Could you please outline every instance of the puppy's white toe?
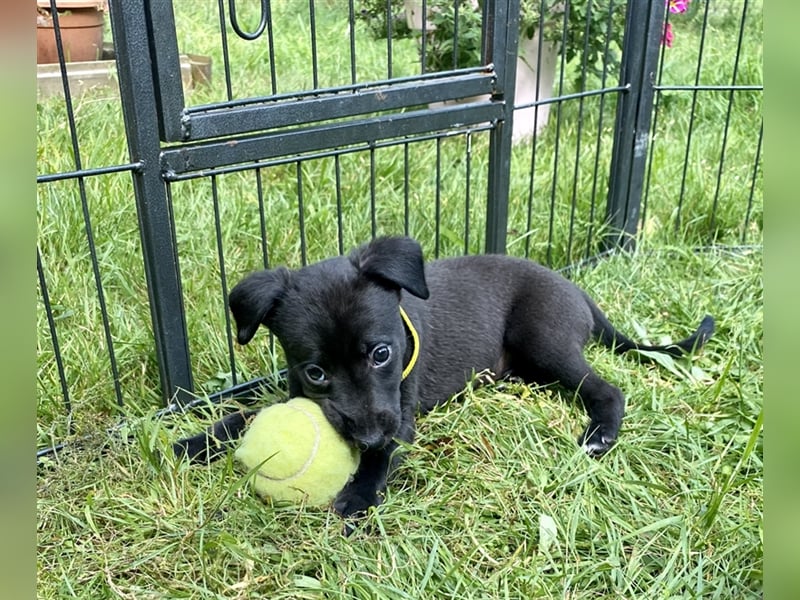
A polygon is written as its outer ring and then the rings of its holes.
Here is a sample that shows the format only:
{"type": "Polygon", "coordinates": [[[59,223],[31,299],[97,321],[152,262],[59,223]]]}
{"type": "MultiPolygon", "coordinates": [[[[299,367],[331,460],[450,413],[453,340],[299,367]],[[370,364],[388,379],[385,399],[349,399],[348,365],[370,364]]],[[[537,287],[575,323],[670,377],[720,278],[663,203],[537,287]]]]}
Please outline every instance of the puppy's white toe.
{"type": "Polygon", "coordinates": [[[583,450],[590,456],[600,456],[606,453],[614,444],[614,440],[610,440],[601,435],[599,440],[593,438],[582,445],[583,450]]]}

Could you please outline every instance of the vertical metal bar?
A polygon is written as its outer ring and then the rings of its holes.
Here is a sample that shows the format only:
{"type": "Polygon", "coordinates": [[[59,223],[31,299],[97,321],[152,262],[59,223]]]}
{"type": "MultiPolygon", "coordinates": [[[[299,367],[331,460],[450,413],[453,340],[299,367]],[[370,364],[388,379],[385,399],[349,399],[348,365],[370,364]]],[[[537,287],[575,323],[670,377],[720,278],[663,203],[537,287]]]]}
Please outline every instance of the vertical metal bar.
{"type": "MultiPolygon", "coordinates": [[[[574,262],[572,255],[575,229],[575,219],[579,194],[577,190],[581,163],[581,147],[583,127],[584,105],[584,97],[580,96],[578,109],[577,138],[575,146],[575,159],[572,180],[571,205],[569,223],[569,229],[566,256],[568,264],[574,262]]],[[[593,17],[591,3],[586,4],[586,18],[583,38],[584,42],[581,63],[581,69],[580,92],[586,91],[588,48],[591,22],[593,17]]]]}
{"type": "Polygon", "coordinates": [[[390,0],[386,0],[386,12],[385,16],[386,28],[387,58],[387,79],[391,79],[393,71],[392,66],[392,58],[393,54],[392,50],[393,42],[393,31],[394,25],[393,21],[392,6],[393,2],[390,0]]]}
{"type": "Polygon", "coordinates": [[[334,155],[335,176],[336,194],[337,216],[337,228],[338,250],[339,255],[343,255],[344,251],[342,205],[342,190],[340,154],[334,155]]]}
{"type": "Polygon", "coordinates": [[[519,28],[519,0],[488,0],[484,3],[483,24],[483,45],[484,63],[491,62],[494,66],[497,77],[496,86],[491,100],[504,106],[504,116],[490,132],[488,169],[486,231],[485,249],[487,253],[505,253],[507,236],[510,171],[513,125],[513,111],[519,28]]]}
{"type": "Polygon", "coordinates": [[[298,203],[298,224],[300,232],[301,252],[301,262],[304,267],[308,263],[307,250],[307,244],[305,227],[304,212],[303,181],[302,183],[302,161],[296,161],[296,183],[298,203]]]}
{"type": "Polygon", "coordinates": [[[409,205],[410,197],[410,176],[409,153],[409,143],[407,142],[403,144],[404,152],[404,172],[403,176],[404,185],[403,183],[404,205],[404,233],[406,236],[410,235],[409,227],[410,209],[409,205]]]}
{"type": "Polygon", "coordinates": [[[267,26],[270,73],[271,91],[273,95],[277,94],[277,72],[275,60],[274,34],[271,7],[271,2],[267,2],[267,26]]]}
{"type": "Polygon", "coordinates": [[[172,2],[146,2],[147,15],[146,23],[158,25],[150,28],[148,33],[151,48],[158,49],[150,54],[154,75],[161,139],[165,141],[178,141],[186,138],[188,122],[183,119],[183,111],[185,107],[185,101],[180,73],[180,59],[176,36],[176,26],[172,2]]]}
{"type": "Polygon", "coordinates": [[[650,2],[629,2],[627,8],[621,70],[621,84],[629,89],[621,96],[618,103],[609,181],[609,191],[606,214],[610,230],[603,240],[605,248],[618,247],[629,248],[633,247],[639,219],[654,96],[654,81],[664,23],[665,6],[663,0],[650,0],[650,2]]]}
{"type": "Polygon", "coordinates": [[[377,235],[376,195],[376,170],[375,149],[374,145],[372,145],[369,152],[370,168],[370,211],[371,237],[374,239],[377,235]]]}
{"type": "MultiPolygon", "coordinates": [[[[644,185],[640,219],[643,224],[647,222],[647,213],[649,205],[650,185],[652,173],[652,167],[655,154],[655,148],[658,138],[654,137],[649,150],[644,185]]],[[[658,130],[662,92],[658,89],[655,95],[652,116],[651,130],[656,133],[658,130]]],[[[660,86],[663,80],[663,75],[665,59],[665,54],[662,46],[660,50],[657,74],[655,81],[657,86],[660,86]]],[[[669,21],[669,12],[667,12],[663,27],[666,28],[669,21]]],[[[644,239],[646,228],[641,233],[641,239],[644,239]]]]}
{"type": "MultiPolygon", "coordinates": [[[[685,196],[687,175],[690,163],[690,152],[693,139],[697,109],[697,105],[699,90],[695,89],[692,92],[692,97],[687,138],[681,180],[681,184],[674,226],[674,230],[677,234],[681,225],[683,204],[685,196]]],[[[695,73],[694,86],[699,86],[703,61],[709,10],[709,3],[706,1],[699,47],[697,65],[695,73]]]]}
{"type": "Polygon", "coordinates": [[[316,18],[314,0],[309,0],[310,28],[311,57],[312,59],[312,73],[313,89],[319,89],[319,73],[317,47],[316,22],[316,18]]]}
{"type": "Polygon", "coordinates": [[[427,59],[428,23],[428,9],[427,0],[422,0],[421,5],[421,10],[422,16],[421,20],[422,26],[420,40],[420,73],[424,75],[427,71],[426,65],[427,59]]]}
{"type": "Polygon", "coordinates": [[[79,155],[75,154],[76,138],[74,131],[74,115],[72,97],[70,85],[70,79],[67,72],[66,61],[59,18],[59,14],[56,4],[56,0],[50,0],[50,12],[53,23],[53,29],[60,70],[60,78],[64,95],[64,104],[70,125],[71,139],[73,147],[73,158],[76,164],[76,169],[80,170],[80,160],[79,155]]]}
{"type": "Polygon", "coordinates": [[[223,58],[223,68],[225,76],[226,89],[227,93],[227,99],[232,100],[233,96],[229,53],[227,39],[227,27],[225,14],[224,1],[222,0],[218,0],[218,5],[220,29],[221,42],[223,58]]]}
{"type": "Polygon", "coordinates": [[[464,221],[464,255],[469,255],[470,229],[471,188],[472,135],[472,131],[468,131],[466,135],[465,162],[465,198],[464,221]]]}
{"type": "Polygon", "coordinates": [[[755,155],[748,202],[745,219],[742,231],[741,239],[741,243],[745,245],[747,238],[747,233],[749,228],[754,195],[759,168],[763,136],[763,121],[760,128],[760,129],[758,142],[755,155]]]}
{"type": "MultiPolygon", "coordinates": [[[[592,254],[596,206],[599,166],[603,134],[606,94],[601,94],[599,105],[599,113],[592,180],[592,187],[590,204],[589,225],[587,233],[586,246],[583,259],[588,259],[592,254]]],[[[603,57],[603,68],[600,87],[604,89],[607,83],[609,60],[609,51],[612,34],[611,30],[615,8],[614,3],[610,2],[608,9],[607,32],[604,46],[603,57]]]]}
{"type": "Polygon", "coordinates": [[[256,180],[257,201],[259,209],[259,216],[260,232],[262,255],[262,261],[264,268],[269,268],[269,262],[268,239],[266,223],[266,215],[264,202],[263,185],[261,173],[261,168],[255,170],[256,180]]]}
{"type": "MultiPolygon", "coordinates": [[[[116,359],[102,280],[99,268],[99,263],[95,244],[86,188],[85,177],[77,177],[78,188],[87,243],[100,313],[105,342],[107,349],[117,406],[123,406],[123,401],[116,359]]],[[[66,68],[58,11],[56,9],[55,2],[51,0],[50,4],[64,93],[67,122],[75,169],[79,172],[83,168],[74,110],[66,68]]]]}
{"type": "MultiPolygon", "coordinates": [[[[263,268],[270,269],[269,239],[267,229],[266,213],[264,199],[262,175],[261,176],[262,169],[256,168],[257,197],[259,213],[263,268]]],[[[270,351],[274,356],[275,350],[275,344],[274,335],[271,331],[269,334],[269,345],[270,351]]],[[[271,24],[270,18],[268,15],[268,31],[271,24]]],[[[226,312],[228,302],[226,298],[226,312]]],[[[227,314],[225,318],[230,318],[227,314]]],[[[273,85],[275,80],[273,77],[273,85]]]]}
{"type": "MultiPolygon", "coordinates": [[[[537,146],[539,110],[537,108],[534,112],[534,131],[531,143],[531,151],[530,170],[527,205],[526,226],[526,233],[531,231],[533,220],[533,209],[537,146]]],[[[537,100],[540,94],[541,74],[541,67],[543,51],[544,31],[544,19],[540,19],[537,28],[538,35],[537,48],[536,78],[535,97],[537,100]]],[[[531,236],[526,234],[524,256],[530,259],[530,246],[531,236]]],[[[541,0],[539,7],[539,14],[545,14],[546,8],[545,0],[541,0]]]]}
{"type": "Polygon", "coordinates": [[[458,64],[459,44],[460,43],[459,36],[459,13],[460,3],[458,0],[454,0],[453,5],[453,48],[452,69],[456,69],[460,66],[458,64]]]}
{"type": "Polygon", "coordinates": [[[355,36],[356,24],[354,4],[354,0],[349,0],[348,5],[349,10],[348,14],[349,32],[350,67],[351,75],[351,83],[355,84],[357,79],[356,58],[356,47],[355,36]]]}
{"type": "Polygon", "coordinates": [[[172,215],[167,189],[159,168],[160,143],[159,136],[159,119],[153,71],[141,66],[149,64],[150,48],[148,43],[145,0],[127,0],[110,3],[111,23],[115,43],[120,92],[129,151],[132,161],[143,163],[143,167],[132,173],[154,336],[162,389],[162,399],[166,402],[173,398],[178,402],[190,400],[193,384],[188,339],[172,215]]]}
{"type": "MultiPolygon", "coordinates": [[[[528,194],[527,203],[526,226],[525,230],[526,234],[532,230],[533,218],[534,186],[536,162],[536,134],[532,141],[531,163],[530,173],[528,181],[528,194]]],[[[530,235],[525,235],[525,242],[524,256],[530,259],[530,235]]],[[[536,120],[536,113],[533,119],[536,120]]]]}
{"type": "Polygon", "coordinates": [[[440,240],[441,228],[441,149],[442,138],[437,136],[436,143],[435,178],[435,195],[434,202],[435,206],[434,239],[434,257],[439,259],[441,250],[440,240]]]}
{"type": "MultiPolygon", "coordinates": [[[[555,129],[550,199],[550,210],[548,224],[548,238],[545,261],[548,266],[553,266],[553,258],[552,254],[555,228],[555,219],[557,192],[559,159],[561,144],[561,133],[563,101],[559,100],[556,104],[555,129]]],[[[569,12],[571,7],[569,3],[565,3],[562,22],[561,48],[565,48],[567,43],[567,36],[569,21],[569,12]]],[[[559,79],[557,96],[562,96],[564,89],[564,82],[566,67],[566,52],[561,52],[561,62],[559,72],[559,79]]]]}
{"type": "MultiPolygon", "coordinates": [[[[728,137],[730,126],[731,117],[736,91],[732,88],[728,93],[728,99],[719,160],[715,191],[712,206],[709,229],[713,238],[717,237],[715,230],[716,224],[716,217],[719,201],[728,137]]],[[[748,4],[747,0],[744,0],[739,29],[736,51],[736,55],[734,61],[731,85],[735,86],[737,82],[744,33],[747,14],[748,4]]]]}
{"type": "Polygon", "coordinates": [[[213,207],[217,254],[220,272],[220,284],[222,293],[224,310],[227,342],[229,357],[229,362],[232,381],[232,385],[237,385],[237,373],[234,348],[233,343],[233,335],[230,314],[227,309],[228,305],[228,289],[225,265],[221,223],[217,177],[216,175],[211,175],[211,181],[212,201],[213,207]]]}
{"type": "MultiPolygon", "coordinates": [[[[54,354],[59,381],[61,388],[67,418],[72,416],[72,408],[68,386],[56,328],[55,320],[53,316],[48,290],[40,253],[38,246],[37,249],[37,268],[39,283],[48,323],[54,354]]],[[[69,434],[73,433],[73,424],[70,417],[69,424],[69,434]]]]}
{"type": "MultiPolygon", "coordinates": [[[[100,311],[105,342],[106,343],[112,378],[117,405],[122,407],[123,401],[118,370],[106,301],[98,260],[90,214],[84,177],[80,177],[78,180],[85,230],[100,311]]],[[[77,139],[74,140],[75,145],[76,159],[79,159],[77,139]]],[[[73,129],[72,135],[76,135],[73,129]]],[[[77,166],[79,171],[81,166],[77,166]]]]}

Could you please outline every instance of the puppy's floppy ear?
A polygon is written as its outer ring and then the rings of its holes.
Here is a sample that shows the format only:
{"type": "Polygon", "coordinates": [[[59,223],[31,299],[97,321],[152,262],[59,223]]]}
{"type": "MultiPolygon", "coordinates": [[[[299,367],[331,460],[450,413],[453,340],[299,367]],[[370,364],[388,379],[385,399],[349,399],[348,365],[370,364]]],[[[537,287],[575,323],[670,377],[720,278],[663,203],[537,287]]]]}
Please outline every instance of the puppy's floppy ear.
{"type": "Polygon", "coordinates": [[[229,305],[237,325],[237,340],[239,344],[245,345],[253,338],[260,324],[267,324],[269,314],[285,291],[289,278],[289,271],[282,269],[267,270],[254,273],[241,280],[231,291],[229,297],[229,305]]]}
{"type": "Polygon", "coordinates": [[[429,292],[425,278],[422,250],[418,242],[408,237],[381,237],[374,240],[352,252],[349,259],[363,276],[379,280],[385,285],[402,288],[415,296],[424,299],[429,298],[429,292]]]}

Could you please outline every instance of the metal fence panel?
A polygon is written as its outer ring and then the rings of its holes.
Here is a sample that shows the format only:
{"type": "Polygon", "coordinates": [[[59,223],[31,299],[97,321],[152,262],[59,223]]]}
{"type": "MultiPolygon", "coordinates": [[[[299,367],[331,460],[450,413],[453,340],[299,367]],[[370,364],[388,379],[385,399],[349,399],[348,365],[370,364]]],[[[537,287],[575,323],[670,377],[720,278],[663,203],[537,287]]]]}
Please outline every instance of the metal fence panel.
{"type": "MultiPolygon", "coordinates": [[[[560,267],[597,256],[612,241],[648,240],[654,243],[758,243],[762,208],[761,173],[760,58],[744,38],[760,34],[761,4],[693,2],[688,15],[672,14],[663,0],[644,2],[529,2],[486,0],[476,15],[472,2],[453,1],[454,42],[444,50],[454,57],[449,66],[435,66],[433,58],[441,49],[429,23],[409,35],[400,2],[322,1],[157,3],[112,0],[110,13],[119,95],[79,88],[61,51],[62,98],[41,98],[39,109],[39,420],[39,447],[46,448],[74,434],[89,433],[119,411],[149,411],[160,403],[181,405],[206,394],[249,394],[261,377],[281,370],[280,349],[271,344],[235,348],[227,306],[227,290],[238,277],[254,269],[277,264],[296,266],[340,253],[375,235],[406,233],[420,239],[429,258],[481,252],[509,252],[560,267]],[[687,133],[681,161],[659,141],[670,127],[687,133]],[[526,12],[539,6],[551,24],[525,28],[526,12]],[[675,30],[675,49],[664,46],[665,25],[675,30]],[[187,85],[187,71],[204,66],[195,86],[187,85]],[[531,83],[520,78],[526,66],[538,74],[531,83]],[[675,181],[680,181],[677,197],[661,192],[675,181]],[[477,37],[469,28],[470,18],[484,23],[477,37]],[[532,120],[532,131],[520,135],[520,126],[532,120]],[[709,55],[725,68],[708,69],[709,55]],[[534,59],[516,59],[534,48],[534,59]],[[528,87],[534,98],[514,94],[528,87]],[[683,61],[669,54],[679,48],[683,61]]],[[[424,12],[433,2],[411,3],[424,12]]]]}

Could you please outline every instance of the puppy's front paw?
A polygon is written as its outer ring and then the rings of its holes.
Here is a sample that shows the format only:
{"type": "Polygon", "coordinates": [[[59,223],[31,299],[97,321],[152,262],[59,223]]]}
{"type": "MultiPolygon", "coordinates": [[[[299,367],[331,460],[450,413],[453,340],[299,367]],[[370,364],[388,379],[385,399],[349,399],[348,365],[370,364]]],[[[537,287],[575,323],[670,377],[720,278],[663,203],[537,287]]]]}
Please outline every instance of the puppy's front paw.
{"type": "Polygon", "coordinates": [[[343,535],[348,537],[355,532],[356,528],[359,524],[366,516],[368,511],[371,506],[377,506],[380,502],[380,498],[376,495],[370,498],[366,498],[354,493],[346,493],[345,489],[336,499],[334,503],[334,509],[345,521],[342,531],[343,535]]]}
{"type": "Polygon", "coordinates": [[[588,455],[596,458],[600,457],[610,450],[612,446],[616,443],[616,435],[612,433],[604,426],[591,423],[578,438],[578,443],[588,455]]]}
{"type": "Polygon", "coordinates": [[[380,503],[380,497],[376,492],[354,487],[355,486],[349,486],[342,490],[336,498],[333,505],[335,511],[341,516],[346,519],[351,518],[363,518],[371,506],[378,506],[380,503]]]}

